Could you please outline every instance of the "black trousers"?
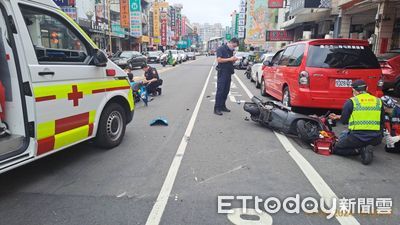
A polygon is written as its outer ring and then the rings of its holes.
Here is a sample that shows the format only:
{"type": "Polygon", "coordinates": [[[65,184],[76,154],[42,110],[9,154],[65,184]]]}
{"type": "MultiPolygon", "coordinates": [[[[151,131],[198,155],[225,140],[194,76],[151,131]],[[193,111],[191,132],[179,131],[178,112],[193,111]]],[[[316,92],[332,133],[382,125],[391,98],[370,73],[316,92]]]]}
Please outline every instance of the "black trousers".
{"type": "Polygon", "coordinates": [[[158,80],[153,82],[147,85],[146,88],[148,94],[156,92],[157,88],[162,85],[162,83],[161,79],[158,80]]]}
{"type": "Polygon", "coordinates": [[[224,71],[218,71],[217,80],[217,89],[215,103],[215,109],[221,109],[226,106],[226,102],[228,95],[230,91],[231,81],[232,74],[228,72],[224,71]]]}
{"type": "Polygon", "coordinates": [[[333,154],[344,156],[348,156],[357,155],[360,153],[355,150],[365,147],[372,145],[370,146],[375,146],[379,145],[382,141],[382,137],[379,137],[369,141],[368,142],[362,141],[350,133],[346,135],[342,134],[338,141],[335,145],[333,149],[333,154]]]}

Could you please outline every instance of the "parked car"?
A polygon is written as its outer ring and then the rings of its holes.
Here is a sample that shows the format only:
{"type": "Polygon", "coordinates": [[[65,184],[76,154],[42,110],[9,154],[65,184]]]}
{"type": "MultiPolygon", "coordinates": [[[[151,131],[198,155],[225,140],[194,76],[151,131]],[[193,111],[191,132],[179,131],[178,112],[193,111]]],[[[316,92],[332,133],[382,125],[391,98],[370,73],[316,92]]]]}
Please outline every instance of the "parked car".
{"type": "Polygon", "coordinates": [[[248,65],[249,61],[248,58],[250,54],[249,52],[238,52],[234,55],[240,60],[238,60],[234,63],[234,67],[237,69],[246,69],[248,65]]]}
{"type": "Polygon", "coordinates": [[[149,63],[153,62],[156,63],[160,63],[160,59],[163,53],[161,52],[163,51],[152,51],[148,52],[148,57],[147,59],[149,63]]]}
{"type": "Polygon", "coordinates": [[[188,57],[185,51],[181,50],[178,50],[179,55],[180,55],[182,60],[181,63],[184,62],[186,62],[188,59],[188,57]]]}
{"type": "Polygon", "coordinates": [[[270,62],[275,54],[276,53],[264,53],[259,59],[255,61],[255,65],[254,63],[251,70],[251,81],[254,81],[256,85],[256,88],[260,88],[261,84],[261,80],[263,73],[263,71],[265,68],[264,62],[268,61],[270,62]]]}
{"type": "Polygon", "coordinates": [[[353,80],[362,79],[367,82],[369,92],[377,97],[382,96],[382,90],[383,82],[381,78],[382,71],[376,57],[369,47],[367,41],[347,39],[322,39],[295,43],[290,45],[276,53],[271,62],[266,61],[266,67],[263,73],[263,78],[261,84],[261,95],[270,95],[280,100],[286,106],[321,108],[341,109],[345,101],[352,96],[351,85],[353,80]]]}
{"type": "Polygon", "coordinates": [[[135,51],[118,51],[111,59],[111,60],[123,69],[128,67],[131,68],[140,67],[142,64],[147,63],[147,57],[143,55],[139,52],[135,51]]]}
{"type": "Polygon", "coordinates": [[[396,95],[400,95],[400,49],[396,49],[388,52],[379,56],[378,60],[380,63],[382,69],[384,85],[383,88],[385,90],[391,89],[394,89],[396,95]]]}
{"type": "Polygon", "coordinates": [[[188,59],[189,60],[196,60],[196,53],[194,52],[189,52],[187,53],[188,59]]]}

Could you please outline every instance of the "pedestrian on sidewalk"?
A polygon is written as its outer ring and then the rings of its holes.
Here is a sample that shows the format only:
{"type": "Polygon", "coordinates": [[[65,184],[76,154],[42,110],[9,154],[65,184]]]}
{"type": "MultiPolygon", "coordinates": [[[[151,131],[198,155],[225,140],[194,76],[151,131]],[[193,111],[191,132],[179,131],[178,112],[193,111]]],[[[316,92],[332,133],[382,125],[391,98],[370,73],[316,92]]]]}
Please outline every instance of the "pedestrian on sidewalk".
{"type": "Polygon", "coordinates": [[[214,113],[221,116],[224,114],[221,112],[231,112],[226,106],[226,102],[228,95],[230,91],[231,79],[232,74],[234,74],[234,68],[233,64],[239,59],[234,56],[234,51],[239,45],[239,40],[236,38],[232,38],[228,43],[223,45],[217,49],[217,59],[218,65],[216,69],[218,73],[217,76],[217,89],[215,102],[214,113]]]}

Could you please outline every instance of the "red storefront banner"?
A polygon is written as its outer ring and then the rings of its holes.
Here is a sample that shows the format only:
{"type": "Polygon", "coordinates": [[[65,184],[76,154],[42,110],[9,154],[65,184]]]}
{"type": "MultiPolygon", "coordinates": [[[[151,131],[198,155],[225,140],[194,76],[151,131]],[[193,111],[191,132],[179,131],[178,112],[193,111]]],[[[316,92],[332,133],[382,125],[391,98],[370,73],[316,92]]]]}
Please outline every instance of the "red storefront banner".
{"type": "Polygon", "coordinates": [[[130,11],[129,0],[120,0],[120,24],[121,28],[129,28],[130,26],[130,11]]]}
{"type": "Polygon", "coordinates": [[[284,8],[284,0],[268,0],[268,8],[284,8]]]}
{"type": "Polygon", "coordinates": [[[168,22],[167,13],[163,12],[161,14],[161,45],[163,46],[167,46],[167,24],[168,22]]]}
{"type": "Polygon", "coordinates": [[[186,30],[186,17],[183,16],[181,20],[182,26],[181,24],[182,30],[182,36],[183,36],[187,35],[186,30]]]}
{"type": "Polygon", "coordinates": [[[266,33],[266,41],[292,41],[294,40],[294,36],[292,31],[278,30],[267,30],[266,33]]]}

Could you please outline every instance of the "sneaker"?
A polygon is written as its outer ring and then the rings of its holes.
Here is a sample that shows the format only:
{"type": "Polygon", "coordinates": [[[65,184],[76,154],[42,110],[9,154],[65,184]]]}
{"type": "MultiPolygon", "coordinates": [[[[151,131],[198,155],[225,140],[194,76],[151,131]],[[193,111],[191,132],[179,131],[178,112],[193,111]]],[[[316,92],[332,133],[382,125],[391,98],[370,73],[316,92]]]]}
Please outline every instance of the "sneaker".
{"type": "Polygon", "coordinates": [[[360,149],[361,159],[362,164],[367,165],[371,164],[371,163],[373,159],[373,152],[372,148],[370,148],[364,147],[360,149]]]}
{"type": "Polygon", "coordinates": [[[162,89],[161,88],[157,88],[157,89],[156,92],[157,90],[159,97],[162,93],[162,89]]]}

